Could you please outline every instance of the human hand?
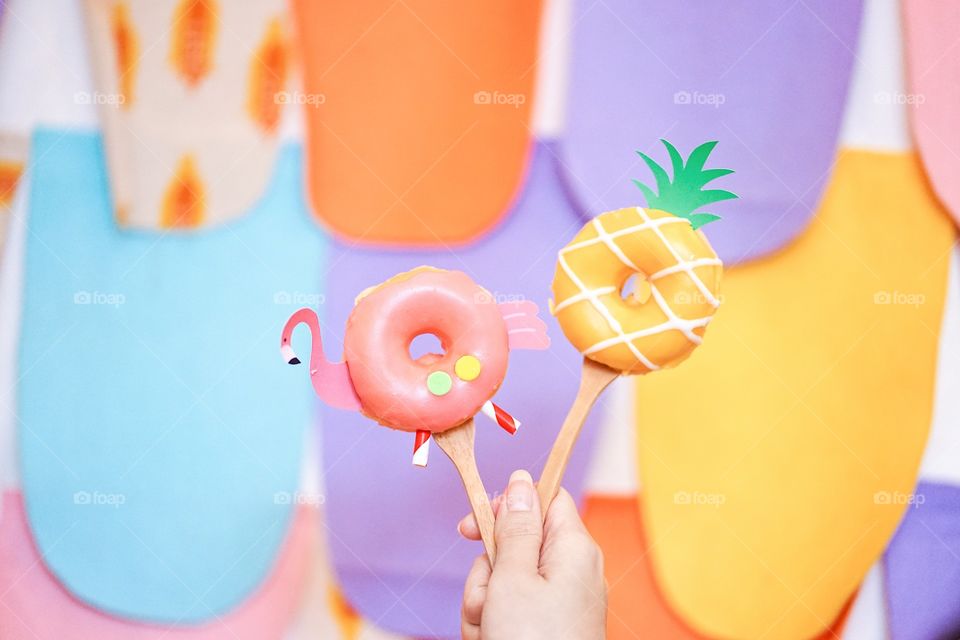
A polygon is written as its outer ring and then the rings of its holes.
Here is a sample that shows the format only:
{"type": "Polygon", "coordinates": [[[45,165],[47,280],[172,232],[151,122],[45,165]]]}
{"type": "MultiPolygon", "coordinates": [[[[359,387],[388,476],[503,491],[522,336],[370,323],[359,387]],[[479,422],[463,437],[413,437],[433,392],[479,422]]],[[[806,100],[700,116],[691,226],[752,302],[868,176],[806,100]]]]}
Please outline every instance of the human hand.
{"type": "MultiPolygon", "coordinates": [[[[530,475],[527,471],[516,471],[511,475],[506,492],[494,501],[497,556],[492,572],[485,554],[476,559],[466,581],[463,600],[461,628],[463,640],[592,640],[605,638],[606,594],[602,553],[584,526],[571,496],[563,488],[547,510],[546,521],[542,522],[540,503],[530,475]]],[[[480,536],[474,516],[469,515],[458,524],[458,531],[468,539],[479,540],[480,536]]]]}

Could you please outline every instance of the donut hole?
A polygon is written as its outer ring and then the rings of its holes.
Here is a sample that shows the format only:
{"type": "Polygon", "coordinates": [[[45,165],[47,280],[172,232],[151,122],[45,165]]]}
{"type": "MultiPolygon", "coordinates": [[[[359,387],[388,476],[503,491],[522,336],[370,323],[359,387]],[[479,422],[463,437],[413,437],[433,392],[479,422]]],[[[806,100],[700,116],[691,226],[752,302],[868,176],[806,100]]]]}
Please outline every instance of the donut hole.
{"type": "Polygon", "coordinates": [[[444,356],[445,352],[440,338],[435,334],[429,332],[425,332],[417,335],[412,339],[408,347],[409,356],[415,361],[430,363],[437,361],[444,356]]]}
{"type": "Polygon", "coordinates": [[[627,304],[634,305],[640,305],[646,303],[651,295],[651,285],[643,273],[632,273],[624,282],[621,287],[620,293],[621,297],[627,304]]]}

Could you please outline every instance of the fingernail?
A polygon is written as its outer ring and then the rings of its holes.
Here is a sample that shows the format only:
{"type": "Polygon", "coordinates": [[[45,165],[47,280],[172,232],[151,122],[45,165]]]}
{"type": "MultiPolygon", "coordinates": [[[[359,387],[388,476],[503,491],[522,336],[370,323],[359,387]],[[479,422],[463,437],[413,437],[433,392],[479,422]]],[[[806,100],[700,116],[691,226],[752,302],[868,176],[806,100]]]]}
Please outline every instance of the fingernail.
{"type": "Polygon", "coordinates": [[[510,478],[506,494],[506,504],[508,511],[515,512],[529,511],[532,509],[533,495],[534,488],[532,478],[528,472],[523,470],[518,470],[513,473],[510,478]]]}

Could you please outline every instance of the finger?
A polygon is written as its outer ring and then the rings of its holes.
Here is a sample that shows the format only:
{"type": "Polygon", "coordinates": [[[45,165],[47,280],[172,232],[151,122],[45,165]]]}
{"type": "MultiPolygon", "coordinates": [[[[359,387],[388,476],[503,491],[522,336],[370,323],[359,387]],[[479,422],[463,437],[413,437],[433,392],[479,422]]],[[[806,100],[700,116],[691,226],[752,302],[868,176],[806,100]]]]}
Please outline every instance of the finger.
{"type": "Polygon", "coordinates": [[[495,522],[495,537],[497,545],[497,558],[496,565],[498,573],[523,573],[537,576],[543,532],[539,501],[531,476],[527,471],[520,470],[513,473],[508,484],[506,495],[495,522]]]}
{"type": "Polygon", "coordinates": [[[544,526],[544,534],[546,538],[565,533],[581,533],[586,534],[587,530],[581,518],[576,504],[572,497],[565,489],[561,488],[557,496],[550,504],[547,511],[544,526]]]}
{"type": "Polygon", "coordinates": [[[482,636],[479,626],[470,625],[462,621],[461,624],[461,640],[481,640],[482,636]]]}
{"type": "Polygon", "coordinates": [[[478,632],[482,614],[483,606],[486,599],[486,592],[491,572],[486,555],[480,555],[474,562],[465,583],[462,607],[462,629],[466,638],[466,630],[470,627],[476,627],[478,632]]]}
{"type": "Polygon", "coordinates": [[[601,550],[589,533],[580,516],[575,503],[569,493],[562,489],[548,509],[544,527],[544,539],[541,557],[541,573],[548,581],[556,576],[563,575],[596,576],[599,581],[603,573],[603,556],[601,550]]]}
{"type": "Polygon", "coordinates": [[[471,513],[462,519],[458,524],[457,528],[460,535],[466,539],[476,541],[482,540],[481,539],[480,531],[475,518],[471,513]]]}
{"type": "MultiPolygon", "coordinates": [[[[481,540],[480,532],[474,515],[471,513],[465,516],[458,524],[457,528],[460,535],[467,539],[477,541],[481,540]]],[[[498,512],[503,501],[504,493],[496,496],[491,503],[495,516],[498,512]]]]}

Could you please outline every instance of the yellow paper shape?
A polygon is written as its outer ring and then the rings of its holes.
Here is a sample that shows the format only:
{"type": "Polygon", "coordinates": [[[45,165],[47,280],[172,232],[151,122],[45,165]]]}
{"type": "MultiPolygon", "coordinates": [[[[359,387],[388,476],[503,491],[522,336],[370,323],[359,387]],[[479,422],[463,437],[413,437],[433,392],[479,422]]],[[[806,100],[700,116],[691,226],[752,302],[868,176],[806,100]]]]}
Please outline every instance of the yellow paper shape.
{"type": "Polygon", "coordinates": [[[844,151],[819,211],[804,234],[777,255],[728,270],[721,288],[722,304],[701,347],[680,367],[637,378],[639,460],[645,522],[649,522],[654,566],[660,587],[677,613],[703,635],[727,638],[810,638],[829,626],[887,544],[909,502],[930,427],[938,338],[954,229],[928,188],[916,155],[844,151]]]}

